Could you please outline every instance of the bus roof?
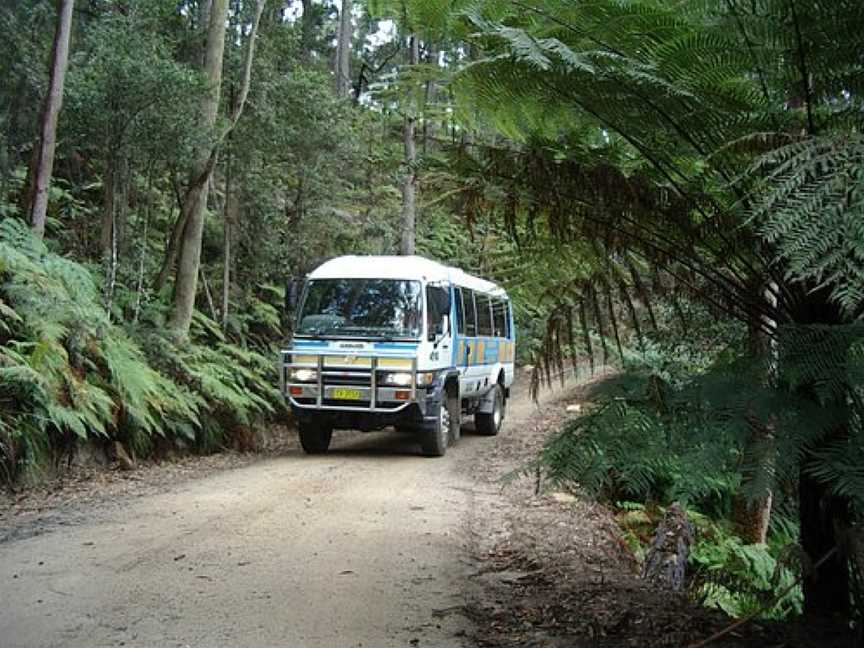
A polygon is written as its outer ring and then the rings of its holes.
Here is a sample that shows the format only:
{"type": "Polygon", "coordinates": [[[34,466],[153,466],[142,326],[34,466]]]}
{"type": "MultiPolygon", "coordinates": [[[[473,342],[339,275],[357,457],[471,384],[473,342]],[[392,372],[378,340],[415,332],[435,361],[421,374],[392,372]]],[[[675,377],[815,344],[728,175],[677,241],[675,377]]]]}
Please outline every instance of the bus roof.
{"type": "Polygon", "coordinates": [[[394,279],[436,281],[446,281],[458,286],[506,298],[506,292],[500,287],[493,283],[466,273],[460,269],[447,266],[421,256],[365,256],[349,255],[335,258],[324,263],[309,274],[308,279],[368,278],[373,279],[394,279]]]}

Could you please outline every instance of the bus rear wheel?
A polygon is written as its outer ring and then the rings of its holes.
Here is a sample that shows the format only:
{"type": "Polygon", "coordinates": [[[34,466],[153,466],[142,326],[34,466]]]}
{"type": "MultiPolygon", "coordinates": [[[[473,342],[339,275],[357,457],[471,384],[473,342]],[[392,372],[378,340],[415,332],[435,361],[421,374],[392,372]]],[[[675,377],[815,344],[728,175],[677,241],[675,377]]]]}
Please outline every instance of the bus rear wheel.
{"type": "Polygon", "coordinates": [[[301,446],[306,454],[323,454],[327,452],[332,438],[332,426],[313,421],[301,421],[298,422],[298,428],[301,446]]]}
{"type": "Polygon", "coordinates": [[[506,403],[504,395],[504,391],[500,383],[493,387],[494,393],[492,396],[493,402],[493,406],[491,411],[487,413],[479,412],[475,414],[475,428],[479,434],[487,436],[496,436],[500,431],[506,412],[506,403]]]}

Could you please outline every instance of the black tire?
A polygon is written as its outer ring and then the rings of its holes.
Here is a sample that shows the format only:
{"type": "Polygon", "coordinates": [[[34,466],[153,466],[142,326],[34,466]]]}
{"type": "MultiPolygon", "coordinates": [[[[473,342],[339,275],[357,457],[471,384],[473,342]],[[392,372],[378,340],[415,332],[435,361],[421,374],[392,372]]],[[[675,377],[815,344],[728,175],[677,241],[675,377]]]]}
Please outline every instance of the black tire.
{"type": "Polygon", "coordinates": [[[424,425],[420,433],[420,440],[422,455],[429,457],[440,457],[445,456],[450,437],[450,414],[445,401],[438,406],[437,416],[435,422],[424,425]]]}
{"type": "Polygon", "coordinates": [[[447,403],[450,409],[450,425],[449,436],[450,444],[452,445],[459,441],[461,437],[461,403],[458,397],[454,395],[448,395],[447,399],[447,403]]]}
{"type": "Polygon", "coordinates": [[[477,432],[482,435],[489,436],[495,436],[499,433],[505,417],[506,411],[506,401],[504,395],[504,390],[499,382],[493,388],[494,392],[493,397],[493,408],[492,412],[486,413],[479,412],[475,414],[475,427],[477,432]]]}
{"type": "Polygon", "coordinates": [[[305,421],[298,421],[298,427],[300,442],[303,449],[306,454],[323,454],[328,451],[332,436],[332,427],[318,422],[305,421]]]}

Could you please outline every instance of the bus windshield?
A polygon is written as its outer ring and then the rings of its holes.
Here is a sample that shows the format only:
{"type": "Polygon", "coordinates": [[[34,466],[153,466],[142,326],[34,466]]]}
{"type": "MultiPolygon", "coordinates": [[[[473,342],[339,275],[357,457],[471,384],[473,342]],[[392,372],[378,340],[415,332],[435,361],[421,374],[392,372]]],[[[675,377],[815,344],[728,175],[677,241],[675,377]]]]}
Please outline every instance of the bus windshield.
{"type": "Polygon", "coordinates": [[[311,280],[308,284],[298,320],[298,325],[295,335],[384,338],[416,338],[420,336],[422,324],[421,286],[419,281],[347,278],[311,280]]]}

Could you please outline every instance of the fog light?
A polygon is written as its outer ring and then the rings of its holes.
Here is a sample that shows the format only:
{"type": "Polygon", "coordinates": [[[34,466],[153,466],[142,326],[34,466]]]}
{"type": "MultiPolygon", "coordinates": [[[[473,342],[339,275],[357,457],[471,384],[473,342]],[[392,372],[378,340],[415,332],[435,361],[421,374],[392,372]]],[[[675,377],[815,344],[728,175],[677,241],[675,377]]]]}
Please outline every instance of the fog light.
{"type": "Polygon", "coordinates": [[[298,386],[293,386],[289,387],[289,393],[294,396],[299,396],[303,394],[303,388],[298,386]]]}
{"type": "Polygon", "coordinates": [[[397,390],[394,395],[396,400],[400,400],[405,401],[410,400],[411,396],[411,392],[404,390],[397,390]]]}

